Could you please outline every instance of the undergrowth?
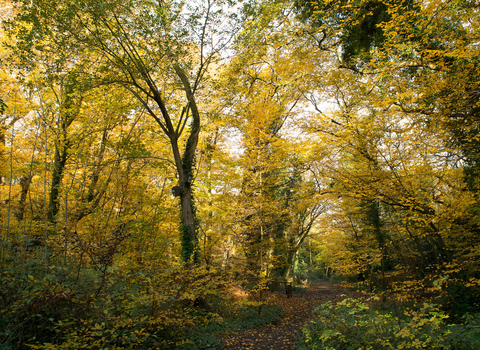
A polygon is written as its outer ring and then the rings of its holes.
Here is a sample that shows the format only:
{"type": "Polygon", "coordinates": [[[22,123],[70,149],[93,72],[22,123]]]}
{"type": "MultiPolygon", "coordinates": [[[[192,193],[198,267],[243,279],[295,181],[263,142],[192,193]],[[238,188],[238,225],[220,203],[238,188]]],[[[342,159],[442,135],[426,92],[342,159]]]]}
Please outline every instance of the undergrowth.
{"type": "Polygon", "coordinates": [[[436,305],[426,303],[416,308],[406,308],[402,310],[381,310],[369,302],[373,300],[355,299],[348,298],[338,303],[327,302],[314,311],[314,319],[303,327],[302,336],[297,345],[297,350],[320,349],[340,350],[353,349],[459,349],[476,350],[480,348],[480,314],[472,315],[465,314],[462,324],[449,324],[447,315],[438,309],[436,305]]]}
{"type": "Polygon", "coordinates": [[[228,282],[222,277],[203,268],[187,269],[180,266],[160,272],[151,272],[112,266],[101,273],[92,269],[78,270],[52,267],[33,269],[23,273],[13,268],[4,267],[0,272],[0,350],[49,349],[190,349],[188,350],[221,348],[220,334],[243,331],[267,323],[276,322],[282,315],[282,308],[260,302],[253,302],[246,299],[236,301],[230,298],[228,292],[228,282]]]}

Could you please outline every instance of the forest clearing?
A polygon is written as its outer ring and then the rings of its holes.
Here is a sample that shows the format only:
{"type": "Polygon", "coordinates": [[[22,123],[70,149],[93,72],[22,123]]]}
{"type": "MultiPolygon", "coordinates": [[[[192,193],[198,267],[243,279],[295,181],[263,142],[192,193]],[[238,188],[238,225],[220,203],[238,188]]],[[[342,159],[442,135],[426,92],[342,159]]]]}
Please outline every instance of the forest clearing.
{"type": "Polygon", "coordinates": [[[0,350],[53,349],[282,349],[480,349],[480,2],[471,0],[0,0],[0,350]]]}

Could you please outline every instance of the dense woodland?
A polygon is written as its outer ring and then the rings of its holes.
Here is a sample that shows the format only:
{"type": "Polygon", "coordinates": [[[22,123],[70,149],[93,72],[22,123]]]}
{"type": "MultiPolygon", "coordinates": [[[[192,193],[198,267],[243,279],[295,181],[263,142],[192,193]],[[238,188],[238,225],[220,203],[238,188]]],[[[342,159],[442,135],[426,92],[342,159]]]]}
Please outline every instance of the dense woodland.
{"type": "Polygon", "coordinates": [[[480,3],[475,0],[191,0],[1,0],[0,97],[0,349],[97,349],[214,348],[216,343],[205,343],[206,325],[227,325],[232,314],[239,318],[252,310],[257,321],[276,312],[259,299],[232,300],[232,288],[242,288],[256,296],[272,280],[315,281],[326,277],[344,281],[359,290],[379,295],[385,304],[412,305],[417,301],[434,304],[442,322],[461,324],[480,315],[480,3]]]}

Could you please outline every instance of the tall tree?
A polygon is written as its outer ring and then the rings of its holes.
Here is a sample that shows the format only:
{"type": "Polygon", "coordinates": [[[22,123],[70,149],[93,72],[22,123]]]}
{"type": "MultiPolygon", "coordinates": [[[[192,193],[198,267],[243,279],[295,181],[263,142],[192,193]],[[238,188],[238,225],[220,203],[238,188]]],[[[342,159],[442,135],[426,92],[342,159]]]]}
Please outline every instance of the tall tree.
{"type": "Polygon", "coordinates": [[[198,101],[202,96],[212,63],[218,62],[221,53],[228,45],[234,33],[234,21],[229,21],[221,1],[210,1],[189,6],[179,2],[157,2],[142,0],[119,1],[113,0],[98,2],[89,0],[76,2],[64,1],[39,1],[21,3],[21,12],[12,24],[16,29],[19,40],[17,47],[27,61],[28,53],[40,51],[44,54],[49,53],[58,60],[64,60],[58,53],[72,50],[83,53],[95,53],[89,63],[92,67],[82,77],[93,86],[112,84],[127,90],[139,100],[158,125],[163,135],[168,138],[181,189],[182,237],[183,260],[188,261],[193,255],[197,245],[197,233],[194,204],[192,193],[192,182],[195,166],[195,156],[201,124],[201,113],[198,101]]]}
{"type": "Polygon", "coordinates": [[[239,38],[237,55],[232,63],[229,75],[235,90],[229,94],[233,96],[232,123],[241,133],[243,153],[240,159],[243,177],[238,206],[243,209],[238,212],[244,237],[247,264],[253,275],[257,277],[263,274],[284,278],[289,276],[293,261],[299,248],[308,234],[323,206],[315,200],[313,186],[306,176],[305,152],[304,143],[297,127],[299,107],[304,100],[303,85],[309,76],[303,64],[302,55],[290,41],[287,33],[294,31],[288,6],[277,3],[263,2],[244,9],[247,20],[244,30],[239,38]]]}

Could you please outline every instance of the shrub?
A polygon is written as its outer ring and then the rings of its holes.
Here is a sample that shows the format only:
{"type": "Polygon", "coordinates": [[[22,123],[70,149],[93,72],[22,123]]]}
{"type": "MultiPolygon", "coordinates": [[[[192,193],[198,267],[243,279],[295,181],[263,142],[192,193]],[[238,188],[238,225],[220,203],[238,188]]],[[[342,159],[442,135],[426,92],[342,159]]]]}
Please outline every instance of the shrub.
{"type": "Polygon", "coordinates": [[[217,335],[221,333],[242,331],[262,324],[274,322],[281,317],[282,309],[261,301],[242,300],[237,302],[230,299],[227,290],[228,283],[218,274],[203,267],[188,269],[180,266],[163,271],[147,271],[132,267],[127,269],[114,266],[103,275],[93,270],[83,269],[79,275],[72,269],[49,267],[47,271],[36,271],[35,275],[16,273],[13,268],[0,270],[0,350],[27,349],[93,349],[196,349],[219,348],[221,341],[217,335]]]}
{"type": "Polygon", "coordinates": [[[336,284],[341,283],[345,281],[346,281],[346,277],[342,275],[332,275],[329,279],[330,282],[336,284]]]}
{"type": "Polygon", "coordinates": [[[480,345],[480,318],[472,316],[465,320],[463,325],[450,325],[446,323],[447,316],[438,310],[434,304],[424,304],[421,308],[413,310],[406,310],[400,315],[395,315],[390,312],[381,312],[370,307],[365,300],[348,298],[335,304],[328,302],[315,310],[315,319],[305,326],[302,331],[302,336],[297,346],[297,350],[316,349],[334,349],[338,350],[351,349],[478,349],[480,345]]]}
{"type": "Polygon", "coordinates": [[[326,273],[324,268],[312,268],[314,269],[309,269],[301,272],[297,272],[296,271],[295,276],[298,281],[304,280],[307,280],[312,283],[328,280],[326,273]]]}
{"type": "Polygon", "coordinates": [[[447,284],[446,290],[447,294],[442,298],[442,305],[446,312],[452,317],[456,319],[469,312],[480,312],[480,286],[468,286],[464,284],[455,283],[447,284]]]}

